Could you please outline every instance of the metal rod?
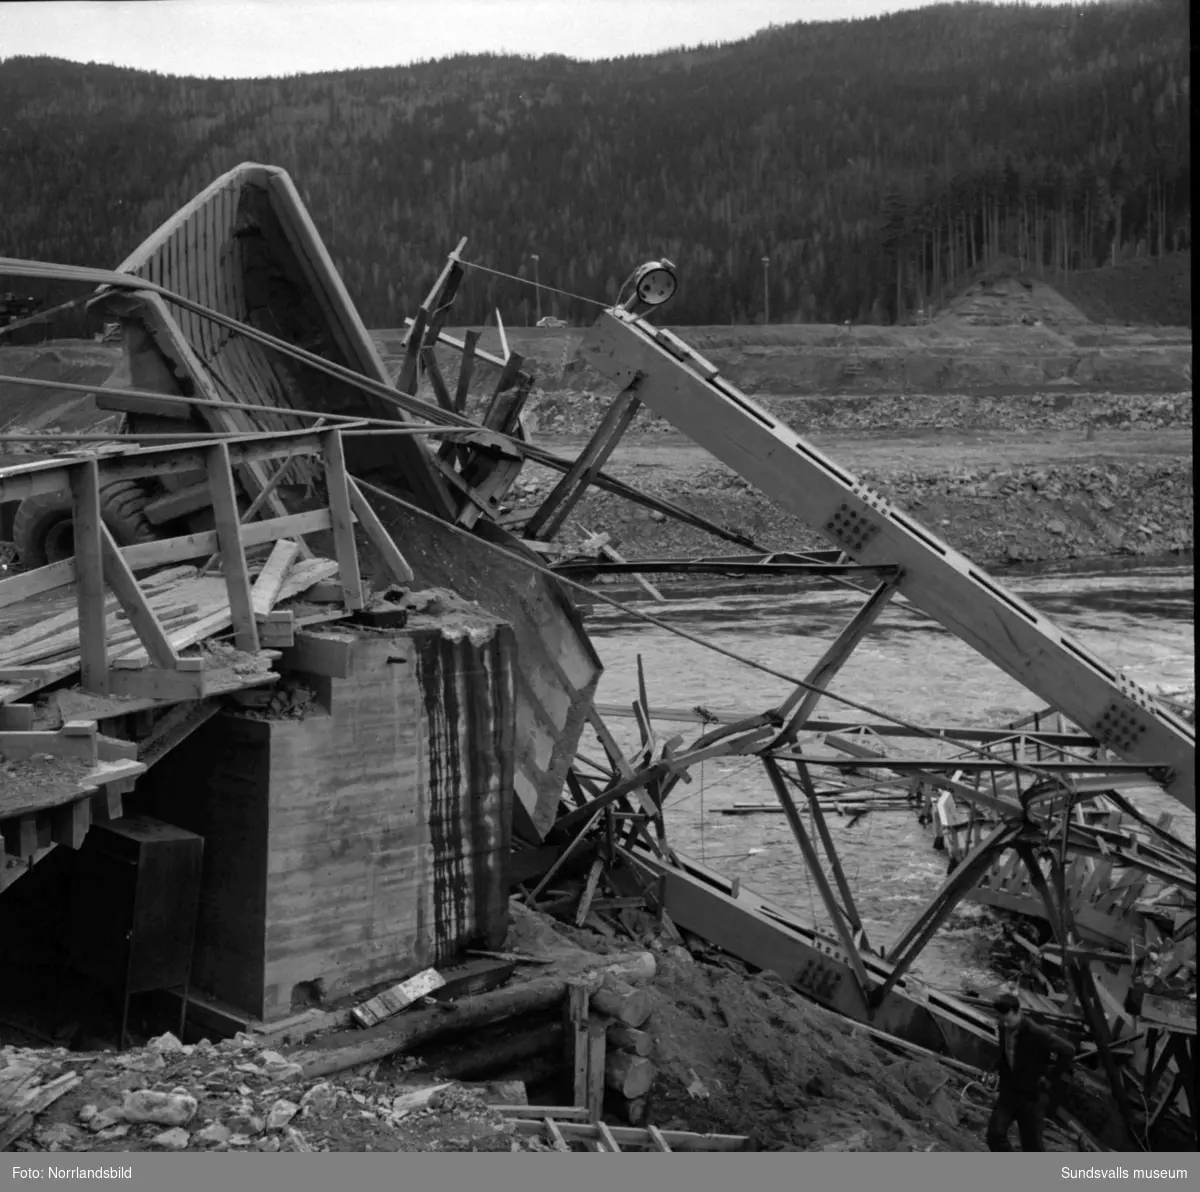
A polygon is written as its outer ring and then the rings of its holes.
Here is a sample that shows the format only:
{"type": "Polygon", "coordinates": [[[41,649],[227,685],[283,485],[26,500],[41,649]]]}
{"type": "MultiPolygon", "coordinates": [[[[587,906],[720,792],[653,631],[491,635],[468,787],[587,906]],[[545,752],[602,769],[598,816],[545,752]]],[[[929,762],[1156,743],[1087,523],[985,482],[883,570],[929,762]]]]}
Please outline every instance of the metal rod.
{"type": "Polygon", "coordinates": [[[863,933],[863,940],[869,948],[864,928],[854,902],[853,895],[844,873],[836,847],[828,828],[819,798],[807,768],[803,762],[797,761],[796,766],[799,779],[808,801],[813,822],[829,860],[830,866],[840,893],[847,918],[854,929],[863,933]]]}
{"type": "Polygon", "coordinates": [[[847,959],[857,979],[863,998],[864,1009],[871,1018],[872,1012],[869,996],[872,984],[864,966],[858,945],[854,939],[845,914],[835,898],[823,871],[819,858],[807,833],[778,764],[772,758],[763,756],[763,764],[787,817],[802,854],[816,884],[847,955],[847,959]]]}

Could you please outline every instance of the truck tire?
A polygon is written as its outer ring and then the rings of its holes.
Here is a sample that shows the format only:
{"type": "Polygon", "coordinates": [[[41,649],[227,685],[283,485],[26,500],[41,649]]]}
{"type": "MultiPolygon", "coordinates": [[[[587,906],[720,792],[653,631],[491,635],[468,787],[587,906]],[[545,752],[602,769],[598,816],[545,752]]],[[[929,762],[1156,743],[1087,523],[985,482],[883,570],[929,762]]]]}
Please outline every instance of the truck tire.
{"type": "MultiPolygon", "coordinates": [[[[74,556],[74,547],[72,498],[64,491],[37,495],[22,502],[15,515],[13,526],[13,540],[23,567],[32,569],[74,556]]],[[[149,496],[136,481],[118,481],[103,488],[100,493],[102,518],[119,546],[153,541],[157,536],[143,513],[149,496]]]]}

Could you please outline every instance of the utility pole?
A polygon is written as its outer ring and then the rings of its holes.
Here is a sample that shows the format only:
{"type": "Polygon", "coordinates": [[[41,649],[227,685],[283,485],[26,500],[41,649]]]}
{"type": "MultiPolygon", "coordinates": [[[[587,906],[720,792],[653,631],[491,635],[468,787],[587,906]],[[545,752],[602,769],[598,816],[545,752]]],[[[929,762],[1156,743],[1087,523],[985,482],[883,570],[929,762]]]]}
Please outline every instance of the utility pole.
{"type": "Polygon", "coordinates": [[[535,277],[536,307],[536,322],[540,323],[541,317],[541,298],[539,268],[539,254],[530,254],[534,265],[535,277]]]}
{"type": "Polygon", "coordinates": [[[763,281],[764,291],[764,325],[769,323],[769,299],[768,274],[770,257],[763,255],[762,260],[764,277],[763,281]]]}

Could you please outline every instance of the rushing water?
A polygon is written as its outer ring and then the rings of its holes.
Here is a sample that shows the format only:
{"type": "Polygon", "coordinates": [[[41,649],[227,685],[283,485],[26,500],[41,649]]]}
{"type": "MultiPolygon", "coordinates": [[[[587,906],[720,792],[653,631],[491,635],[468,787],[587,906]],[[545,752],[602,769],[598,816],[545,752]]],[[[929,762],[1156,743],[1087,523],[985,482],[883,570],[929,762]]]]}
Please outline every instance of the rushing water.
{"type": "MultiPolygon", "coordinates": [[[[1007,578],[1009,587],[1100,656],[1152,690],[1194,682],[1193,572],[1190,566],[1156,566],[1133,569],[1078,570],[1007,578]]],[[[836,678],[833,691],[918,724],[997,726],[1046,705],[941,627],[890,607],[836,678]]],[[[760,763],[741,758],[711,760],[694,770],[692,783],[676,787],[668,804],[668,836],[677,847],[818,924],[829,922],[782,814],[723,816],[718,810],[736,803],[773,803],[772,793],[760,763]]],[[[601,603],[588,615],[588,626],[606,669],[597,698],[626,706],[637,696],[637,656],[643,659],[650,707],[761,711],[778,704],[791,690],[788,684],[601,603]]],[[[660,619],[787,675],[803,676],[861,603],[861,597],[823,588],[781,587],[767,594],[725,594],[641,606],[660,619]]],[[[855,820],[828,818],[870,942],[877,946],[892,943],[946,876],[946,856],[932,849],[932,834],[910,810],[876,810],[855,820]]],[[[982,909],[964,903],[918,959],[913,974],[938,988],[957,989],[963,980],[991,981],[975,928],[982,909]]],[[[1146,811],[1168,810],[1176,816],[1174,830],[1194,842],[1195,818],[1168,797],[1155,794],[1141,800],[1146,811]]],[[[638,740],[633,721],[613,718],[610,723],[620,742],[631,750],[638,740]]],[[[657,729],[693,740],[701,725],[661,723],[657,729]]],[[[861,718],[831,701],[821,705],[818,716],[861,718]]],[[[896,741],[892,748],[918,753],[919,743],[896,741]]]]}

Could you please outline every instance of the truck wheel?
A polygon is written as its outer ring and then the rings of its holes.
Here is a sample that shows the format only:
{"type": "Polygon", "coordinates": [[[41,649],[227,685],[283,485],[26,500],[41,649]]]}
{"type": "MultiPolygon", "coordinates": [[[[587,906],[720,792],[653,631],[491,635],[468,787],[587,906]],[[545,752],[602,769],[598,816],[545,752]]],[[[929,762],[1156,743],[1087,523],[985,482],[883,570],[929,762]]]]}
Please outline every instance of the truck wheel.
{"type": "Polygon", "coordinates": [[[64,491],[37,495],[23,500],[17,511],[13,525],[13,539],[22,565],[26,568],[40,567],[72,556],[74,552],[71,496],[64,491]]]}
{"type": "MultiPolygon", "coordinates": [[[[23,567],[36,568],[74,556],[73,510],[71,496],[66,492],[54,492],[31,497],[22,502],[14,518],[13,537],[23,567]]],[[[143,513],[149,496],[135,481],[119,481],[105,487],[100,492],[102,517],[119,546],[153,541],[157,536],[143,513]]]]}
{"type": "Polygon", "coordinates": [[[145,508],[150,498],[148,492],[136,481],[129,480],[115,482],[100,489],[101,515],[118,545],[125,546],[153,541],[159,536],[145,515],[145,508]]]}

